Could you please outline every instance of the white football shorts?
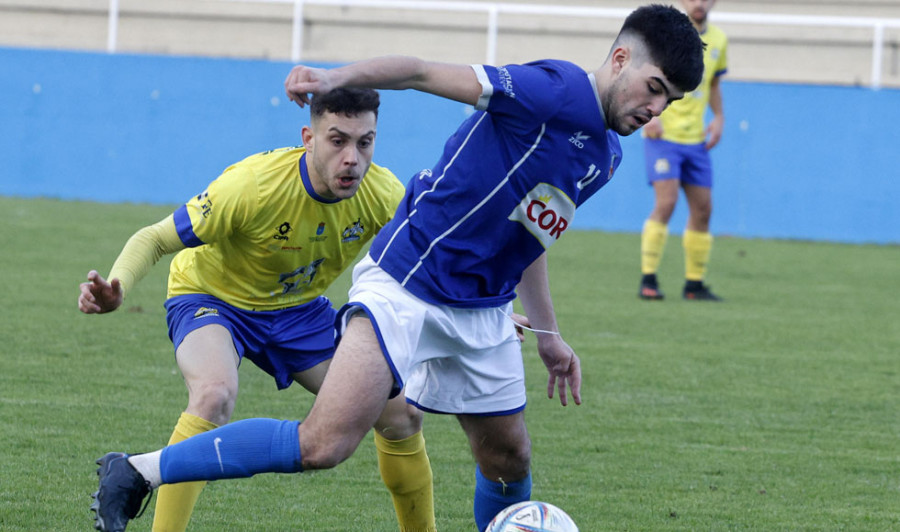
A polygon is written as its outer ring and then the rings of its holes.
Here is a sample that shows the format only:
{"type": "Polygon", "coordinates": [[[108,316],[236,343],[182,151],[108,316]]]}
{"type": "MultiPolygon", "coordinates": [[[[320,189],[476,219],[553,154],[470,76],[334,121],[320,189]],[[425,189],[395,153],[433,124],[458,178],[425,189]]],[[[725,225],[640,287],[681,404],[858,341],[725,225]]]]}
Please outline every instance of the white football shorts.
{"type": "Polygon", "coordinates": [[[403,386],[407,401],[425,411],[452,414],[507,415],[523,410],[526,402],[522,354],[514,323],[509,316],[513,307],[511,302],[500,308],[463,309],[431,304],[415,297],[379,267],[367,254],[354,268],[348,303],[341,309],[338,320],[339,334],[343,335],[349,318],[356,312],[366,312],[372,321],[384,355],[393,372],[398,391],[403,386]]]}

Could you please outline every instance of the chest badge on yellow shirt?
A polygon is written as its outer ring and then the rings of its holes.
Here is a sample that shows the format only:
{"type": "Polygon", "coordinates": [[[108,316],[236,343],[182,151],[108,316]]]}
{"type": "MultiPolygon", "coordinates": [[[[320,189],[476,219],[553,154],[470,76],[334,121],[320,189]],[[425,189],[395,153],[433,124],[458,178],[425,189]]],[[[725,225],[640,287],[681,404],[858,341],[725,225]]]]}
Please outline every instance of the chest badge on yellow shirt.
{"type": "Polygon", "coordinates": [[[365,229],[361,222],[361,218],[358,218],[357,221],[345,228],[342,233],[342,238],[341,242],[345,243],[353,241],[358,241],[362,236],[365,232],[365,229]]]}

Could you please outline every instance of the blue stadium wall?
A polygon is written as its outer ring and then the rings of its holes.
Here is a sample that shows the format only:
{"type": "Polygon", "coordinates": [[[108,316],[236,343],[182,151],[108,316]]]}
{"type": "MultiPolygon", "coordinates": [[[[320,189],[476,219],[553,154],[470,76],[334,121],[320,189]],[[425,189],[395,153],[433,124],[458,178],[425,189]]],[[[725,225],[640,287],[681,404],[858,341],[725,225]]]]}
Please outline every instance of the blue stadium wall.
{"type": "MultiPolygon", "coordinates": [[[[300,143],[300,129],[309,116],[283,96],[283,81],[291,65],[283,62],[104,54],[0,48],[0,161],[0,195],[116,202],[177,204],[198,193],[229,164],[257,151],[300,143]]],[[[727,120],[723,142],[712,152],[715,172],[713,232],[718,235],[890,244],[900,244],[900,90],[733,82],[723,83],[727,120]]],[[[471,108],[420,93],[383,91],[376,160],[404,180],[434,162],[444,140],[471,108]]],[[[641,139],[635,135],[623,139],[624,160],[614,179],[579,211],[573,227],[637,233],[652,205],[652,192],[645,182],[641,139]]],[[[678,234],[685,222],[686,206],[680,202],[671,228],[678,234]]]]}

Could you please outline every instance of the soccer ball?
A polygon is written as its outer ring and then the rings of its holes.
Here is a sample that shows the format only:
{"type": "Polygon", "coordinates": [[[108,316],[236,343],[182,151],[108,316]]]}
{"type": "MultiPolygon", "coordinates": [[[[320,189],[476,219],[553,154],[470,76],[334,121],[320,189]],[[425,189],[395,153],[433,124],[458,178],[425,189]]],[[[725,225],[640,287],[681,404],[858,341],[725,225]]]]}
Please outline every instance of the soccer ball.
{"type": "Polygon", "coordinates": [[[507,507],[495,516],[484,532],[578,532],[578,528],[569,515],[559,508],[549,503],[537,501],[524,501],[507,507]]]}

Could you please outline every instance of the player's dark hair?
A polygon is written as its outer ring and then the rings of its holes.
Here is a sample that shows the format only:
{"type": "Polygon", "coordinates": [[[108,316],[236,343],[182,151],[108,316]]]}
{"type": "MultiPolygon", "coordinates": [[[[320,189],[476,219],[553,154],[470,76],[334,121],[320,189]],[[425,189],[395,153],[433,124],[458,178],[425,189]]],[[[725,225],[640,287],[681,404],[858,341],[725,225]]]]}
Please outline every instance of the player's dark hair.
{"type": "Polygon", "coordinates": [[[619,36],[637,36],[645,43],[651,60],[660,68],[667,79],[684,92],[692,91],[700,84],[704,70],[703,57],[704,45],[696,29],[687,16],[672,6],[653,4],[640,7],[631,13],[624,22],[619,36]]]}
{"type": "Polygon", "coordinates": [[[311,100],[310,113],[313,120],[320,118],[324,113],[341,114],[347,116],[356,116],[365,112],[373,112],[377,119],[380,102],[380,95],[376,90],[364,88],[338,88],[322,94],[315,94],[311,100]]]}

